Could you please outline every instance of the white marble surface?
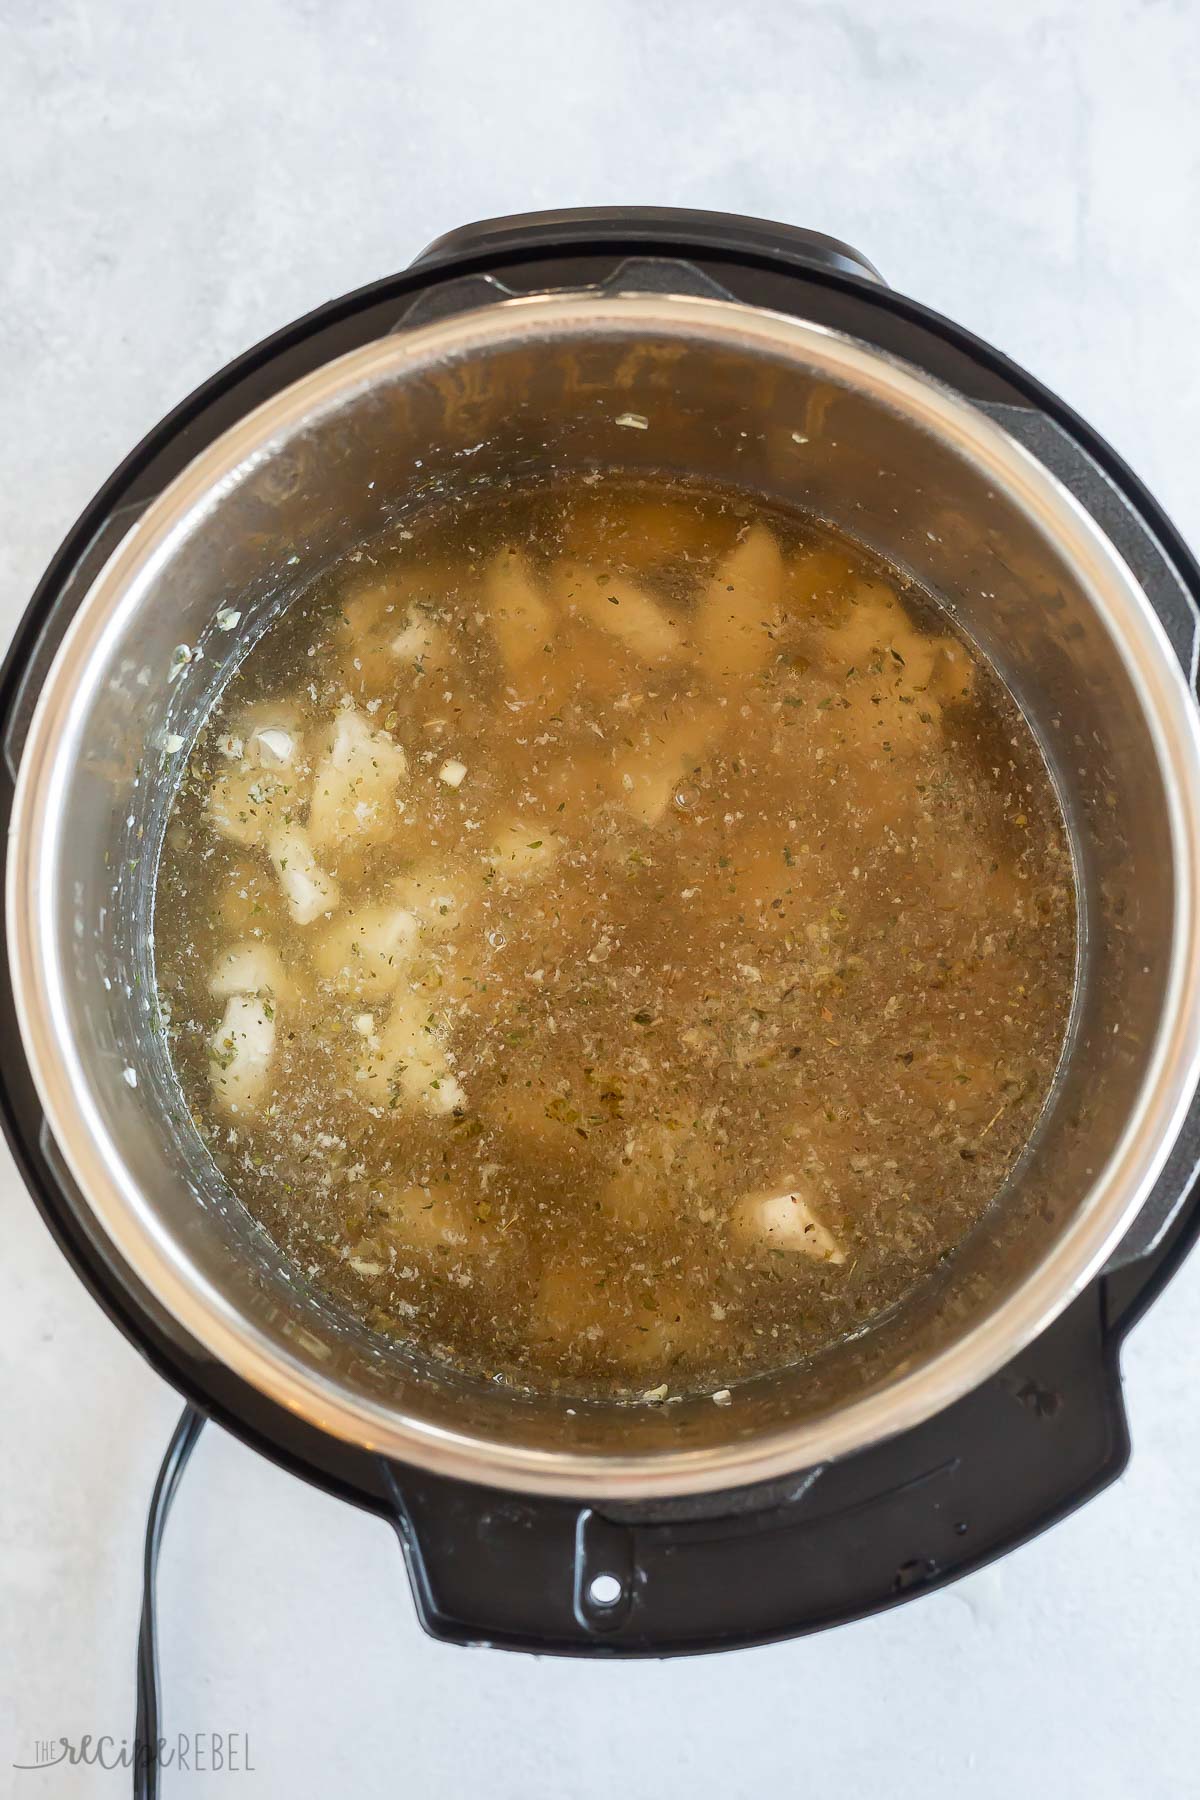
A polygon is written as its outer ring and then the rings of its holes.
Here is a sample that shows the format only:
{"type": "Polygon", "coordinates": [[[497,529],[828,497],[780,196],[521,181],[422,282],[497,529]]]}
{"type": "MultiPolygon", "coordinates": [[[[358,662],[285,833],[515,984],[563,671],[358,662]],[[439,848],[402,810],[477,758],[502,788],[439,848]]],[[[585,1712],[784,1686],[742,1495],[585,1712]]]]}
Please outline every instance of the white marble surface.
{"type": "MultiPolygon", "coordinates": [[[[726,208],[806,223],[860,243],[897,286],[956,316],[1032,368],[1106,431],[1199,542],[1200,361],[1196,355],[1200,138],[1194,101],[1200,22],[1196,0],[829,0],[561,0],[550,2],[210,0],[204,5],[0,0],[0,629],[7,634],[64,530],[104,476],[149,425],[210,370],[282,322],[402,263],[436,233],[470,217],[554,204],[632,200],[726,208]]],[[[899,1800],[1087,1791],[1097,1800],[1200,1794],[1189,1712],[1200,1680],[1200,1412],[1195,1398],[1200,1260],[1185,1270],[1130,1342],[1126,1371],[1136,1454],[1127,1478],[1080,1514],[990,1571],[878,1620],[786,1647],[677,1664],[594,1667],[435,1647],[418,1633],[395,1544],[384,1527],[303,1487],[213,1430],[201,1443],[173,1519],[162,1570],[168,1727],[250,1731],[255,1776],[177,1776],[170,1793],[451,1797],[747,1796],[780,1790],[899,1800]]],[[[99,1795],[124,1791],[121,1776],[13,1773],[38,1736],[128,1729],[143,1508],[178,1402],[100,1315],[60,1260],[5,1156],[0,1173],[0,1794],[99,1795]]]]}

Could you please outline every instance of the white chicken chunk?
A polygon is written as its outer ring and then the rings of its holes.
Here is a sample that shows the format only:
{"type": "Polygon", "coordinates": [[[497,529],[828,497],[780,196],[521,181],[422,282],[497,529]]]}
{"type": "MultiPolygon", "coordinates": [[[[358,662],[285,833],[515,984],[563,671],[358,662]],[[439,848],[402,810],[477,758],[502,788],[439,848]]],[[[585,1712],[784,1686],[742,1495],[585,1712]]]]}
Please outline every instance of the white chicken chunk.
{"type": "Polygon", "coordinates": [[[553,639],[557,624],[557,616],[523,555],[518,550],[502,549],[491,561],[484,576],[484,593],[491,626],[502,661],[510,674],[518,674],[553,639]]]}
{"type": "Polygon", "coordinates": [[[539,875],[549,869],[557,858],[560,845],[543,824],[510,818],[494,830],[490,842],[483,850],[484,860],[504,877],[524,881],[539,875]]]}
{"type": "Polygon", "coordinates": [[[762,1190],[744,1196],[736,1205],[731,1216],[731,1229],[738,1238],[774,1249],[799,1252],[819,1261],[840,1264],[846,1260],[845,1253],[829,1230],[817,1218],[803,1192],[795,1186],[789,1188],[762,1190]]]}
{"type": "Polygon", "coordinates": [[[437,936],[459,931],[468,911],[480,893],[478,878],[470,879],[459,869],[432,863],[420,863],[395,881],[393,890],[401,905],[416,916],[423,931],[428,935],[437,936]]]}
{"type": "Polygon", "coordinates": [[[412,911],[398,906],[368,905],[355,908],[330,926],[318,940],[312,957],[319,974],[342,993],[362,995],[383,992],[394,986],[408,968],[419,937],[419,921],[412,911]]]}
{"type": "Polygon", "coordinates": [[[300,827],[292,826],[272,834],[267,843],[268,852],[275,867],[291,917],[298,925],[306,925],[335,910],[340,901],[340,890],[337,882],[319,865],[308,835],[300,827]]]}
{"type": "Polygon", "coordinates": [[[631,747],[623,752],[615,765],[621,785],[621,801],[626,810],[642,823],[651,826],[661,823],[677,791],[687,786],[695,770],[719,745],[729,720],[719,707],[690,702],[673,709],[678,716],[667,719],[655,718],[638,732],[631,747]]]}
{"type": "Polygon", "coordinates": [[[262,844],[271,830],[290,815],[296,804],[290,785],[278,772],[243,764],[227,774],[218,777],[209,793],[208,816],[216,831],[229,841],[244,847],[256,847],[262,844]]]}
{"type": "Polygon", "coordinates": [[[487,1245],[486,1235],[480,1231],[478,1220],[472,1217],[463,1195],[448,1184],[437,1183],[427,1186],[409,1186],[387,1195],[384,1201],[386,1219],[382,1230],[386,1238],[396,1240],[403,1249],[422,1250],[482,1251],[487,1245]]]}
{"type": "Polygon", "coordinates": [[[405,753],[386,731],[372,729],[365,715],[350,707],[338,713],[330,746],[315,768],[307,826],[309,841],[316,851],[327,848],[359,835],[375,838],[383,836],[395,825],[395,792],[408,773],[405,753]]]}
{"type": "Polygon", "coordinates": [[[766,666],[773,652],[772,632],[779,617],[784,575],[783,558],[775,536],[764,524],[755,523],[740,542],[717,564],[700,600],[696,616],[695,633],[700,662],[713,674],[751,675],[766,666]]]}
{"type": "Polygon", "coordinates": [[[366,1040],[356,1072],[358,1091],[369,1106],[387,1111],[402,1106],[440,1115],[452,1113],[467,1104],[464,1090],[453,1072],[446,1050],[447,1026],[444,1016],[432,1008],[430,994],[420,989],[402,989],[397,992],[379,1035],[366,1040]]]}
{"type": "Polygon", "coordinates": [[[423,668],[427,662],[444,662],[447,654],[446,634],[440,624],[418,606],[409,607],[402,623],[389,642],[390,652],[402,662],[423,668]]]}
{"type": "Polygon", "coordinates": [[[269,998],[245,994],[232,994],[227,1001],[223,1017],[209,1041],[211,1083],[216,1101],[229,1114],[241,1117],[253,1116],[267,1093],[276,1036],[274,1008],[269,998]]]}
{"type": "Polygon", "coordinates": [[[652,664],[681,658],[687,649],[683,623],[649,592],[624,576],[610,575],[576,563],[564,563],[557,570],[557,584],[565,610],[571,616],[580,618],[615,638],[639,660],[652,664]]]}
{"type": "Polygon", "coordinates": [[[271,946],[251,939],[222,951],[216,959],[209,982],[209,992],[217,999],[227,999],[237,995],[270,995],[282,999],[292,997],[293,985],[285,970],[278,952],[271,946]]]}

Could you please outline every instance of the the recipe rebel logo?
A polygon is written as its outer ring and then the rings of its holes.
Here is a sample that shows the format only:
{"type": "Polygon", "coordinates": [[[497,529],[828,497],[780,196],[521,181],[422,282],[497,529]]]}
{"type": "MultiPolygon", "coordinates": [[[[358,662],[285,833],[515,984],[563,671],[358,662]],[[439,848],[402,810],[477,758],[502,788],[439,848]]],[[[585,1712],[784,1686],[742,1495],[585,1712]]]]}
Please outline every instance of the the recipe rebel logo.
{"type": "Polygon", "coordinates": [[[171,1769],[178,1774],[256,1773],[248,1732],[199,1731],[158,1738],[156,1742],[89,1733],[73,1738],[63,1735],[35,1740],[27,1757],[11,1762],[14,1771],[35,1772],[78,1765],[115,1771],[147,1767],[153,1760],[161,1770],[171,1769]]]}

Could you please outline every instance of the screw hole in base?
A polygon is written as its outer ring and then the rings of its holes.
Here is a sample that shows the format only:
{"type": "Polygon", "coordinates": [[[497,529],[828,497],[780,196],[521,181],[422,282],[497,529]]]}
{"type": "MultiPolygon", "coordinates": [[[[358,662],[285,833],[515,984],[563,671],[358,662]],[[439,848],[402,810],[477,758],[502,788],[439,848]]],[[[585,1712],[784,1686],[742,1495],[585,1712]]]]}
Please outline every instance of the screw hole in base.
{"type": "Polygon", "coordinates": [[[592,1578],[587,1587],[587,1597],[591,1605],[600,1608],[612,1607],[621,1599],[623,1592],[623,1584],[615,1575],[608,1573],[599,1573],[592,1578]]]}

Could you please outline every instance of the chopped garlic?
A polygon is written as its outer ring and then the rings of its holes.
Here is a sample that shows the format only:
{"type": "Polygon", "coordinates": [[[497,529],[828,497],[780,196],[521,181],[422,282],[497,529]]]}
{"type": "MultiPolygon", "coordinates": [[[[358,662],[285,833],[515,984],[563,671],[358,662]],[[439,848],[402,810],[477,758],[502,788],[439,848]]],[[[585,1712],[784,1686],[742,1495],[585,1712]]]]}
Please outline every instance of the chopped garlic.
{"type": "Polygon", "coordinates": [[[250,739],[251,755],[257,753],[257,760],[265,767],[287,767],[294,761],[297,747],[295,737],[289,732],[281,728],[265,728],[254,731],[250,739]]]}
{"type": "Polygon", "coordinates": [[[376,1261],[372,1261],[352,1256],[347,1259],[350,1267],[357,1273],[365,1278],[377,1277],[383,1273],[383,1265],[376,1261]]]}

